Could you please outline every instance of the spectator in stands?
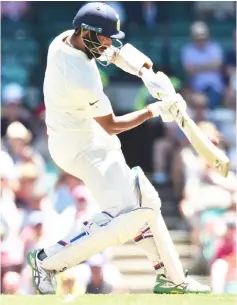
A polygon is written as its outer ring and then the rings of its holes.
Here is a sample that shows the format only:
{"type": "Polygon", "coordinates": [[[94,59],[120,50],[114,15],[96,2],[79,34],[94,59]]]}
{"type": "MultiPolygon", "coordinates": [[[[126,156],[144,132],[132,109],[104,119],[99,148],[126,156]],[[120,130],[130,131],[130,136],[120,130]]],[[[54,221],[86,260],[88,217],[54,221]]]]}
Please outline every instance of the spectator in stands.
{"type": "MultiPolygon", "coordinates": [[[[36,180],[30,188],[30,192],[28,192],[27,199],[27,204],[24,209],[24,227],[26,227],[26,232],[31,231],[29,232],[36,231],[38,237],[41,236],[41,243],[47,243],[53,242],[59,238],[60,233],[64,234],[65,227],[64,223],[60,224],[60,219],[58,213],[54,209],[53,203],[49,198],[47,186],[36,180]],[[42,224],[40,235],[36,229],[40,229],[38,225],[42,224]],[[52,227],[52,223],[54,224],[52,227]]],[[[25,237],[29,234],[24,234],[25,237]]]]}
{"type": "MultiPolygon", "coordinates": [[[[33,192],[29,198],[29,204],[30,208],[26,211],[26,215],[25,219],[24,226],[20,235],[20,238],[23,243],[24,247],[24,258],[28,252],[40,246],[46,245],[50,245],[54,241],[60,239],[65,229],[64,225],[60,223],[57,213],[52,209],[52,204],[44,195],[44,199],[41,193],[36,189],[34,189],[33,192]]],[[[31,279],[32,275],[30,270],[24,259],[24,265],[21,274],[22,278],[21,283],[21,293],[26,294],[34,294],[35,290],[32,285],[32,281],[31,279]]]]}
{"type": "Polygon", "coordinates": [[[1,262],[1,278],[3,278],[6,273],[10,271],[20,273],[25,260],[24,253],[24,247],[23,242],[18,238],[14,238],[16,239],[9,240],[5,242],[2,242],[0,252],[1,258],[0,256],[1,262]]]}
{"type": "Polygon", "coordinates": [[[16,168],[13,161],[11,157],[6,151],[2,150],[0,150],[0,162],[1,166],[0,169],[1,187],[2,187],[1,190],[3,193],[3,190],[8,189],[6,190],[11,190],[11,186],[13,186],[13,183],[16,182],[17,177],[16,168]]]}
{"type": "Polygon", "coordinates": [[[34,163],[39,173],[39,178],[44,175],[46,170],[45,167],[45,163],[41,155],[37,152],[30,146],[30,142],[32,138],[31,132],[27,129],[26,129],[24,125],[19,122],[13,122],[8,126],[6,135],[7,139],[6,145],[10,154],[13,159],[17,167],[20,163],[29,162],[34,163]]]}
{"type": "MultiPolygon", "coordinates": [[[[200,250],[205,246],[201,242],[207,239],[206,260],[212,256],[213,246],[210,240],[215,239],[214,231],[219,229],[216,224],[221,215],[232,205],[233,197],[237,190],[237,178],[235,174],[230,172],[227,178],[222,177],[219,173],[210,168],[202,158],[197,156],[191,147],[187,147],[181,151],[181,156],[185,171],[185,176],[184,197],[180,204],[181,212],[188,221],[192,229],[193,243],[198,246],[200,250]]],[[[202,122],[198,125],[207,136],[218,136],[218,132],[213,124],[206,122],[202,122]]]]}
{"type": "Polygon", "coordinates": [[[44,105],[40,105],[35,111],[37,123],[37,133],[32,145],[35,151],[38,151],[44,159],[46,163],[52,162],[52,159],[49,152],[48,145],[48,139],[46,126],[45,121],[45,107],[44,105]]]}
{"type": "Polygon", "coordinates": [[[163,137],[157,138],[154,140],[153,145],[153,182],[157,184],[162,184],[167,182],[170,181],[170,174],[171,166],[169,166],[172,162],[174,151],[174,150],[178,148],[178,144],[177,135],[178,129],[176,124],[174,123],[170,123],[165,126],[164,135],[163,137]]]}
{"type": "Polygon", "coordinates": [[[104,280],[103,269],[104,262],[103,255],[101,254],[97,254],[87,261],[91,271],[91,275],[89,283],[87,285],[86,290],[86,294],[108,294],[113,292],[113,287],[108,283],[104,280]]]}
{"type": "MultiPolygon", "coordinates": [[[[236,126],[235,117],[236,113],[232,110],[230,114],[228,120],[226,114],[226,119],[222,121],[219,128],[223,137],[225,138],[225,142],[224,142],[227,155],[229,157],[230,161],[230,168],[231,170],[236,172],[237,159],[236,144],[236,126]]],[[[224,116],[225,110],[224,112],[223,110],[223,118],[224,116]]]]}
{"type": "Polygon", "coordinates": [[[224,69],[226,80],[227,87],[226,90],[224,99],[224,103],[227,107],[231,109],[236,110],[236,31],[235,29],[233,36],[233,49],[226,53],[225,60],[225,65],[224,69]]]}
{"type": "Polygon", "coordinates": [[[32,211],[29,215],[27,222],[21,234],[21,239],[24,243],[24,250],[25,256],[30,251],[31,251],[37,247],[42,246],[42,241],[44,232],[43,223],[44,223],[43,214],[41,211],[32,211]]]}
{"type": "Polygon", "coordinates": [[[208,107],[208,99],[206,95],[202,93],[193,93],[190,100],[190,114],[193,120],[197,123],[204,121],[211,121],[212,115],[211,117],[211,113],[208,107]]]}
{"type": "Polygon", "coordinates": [[[226,223],[226,227],[224,235],[218,240],[216,245],[215,250],[214,258],[212,259],[211,272],[211,277],[213,293],[220,293],[218,294],[227,293],[237,293],[236,261],[236,225],[235,220],[230,221],[226,223]]]}
{"type": "Polygon", "coordinates": [[[35,211],[40,212],[42,219],[44,232],[48,232],[46,241],[44,238],[44,242],[51,243],[60,236],[65,228],[62,223],[61,227],[60,224],[59,217],[53,207],[53,204],[49,198],[47,192],[48,191],[47,187],[43,182],[38,179],[39,175],[37,169],[33,163],[25,163],[19,166],[19,185],[16,191],[16,203],[22,219],[22,225],[24,229],[31,221],[35,211]],[[52,222],[54,224],[52,227],[52,222]]]}
{"type": "Polygon", "coordinates": [[[209,108],[214,109],[220,105],[223,93],[224,87],[220,70],[223,60],[222,50],[219,44],[210,40],[209,35],[209,30],[207,26],[204,22],[195,22],[191,27],[191,32],[192,42],[185,46],[182,51],[182,56],[181,58],[183,66],[187,74],[191,81],[191,85],[193,90],[207,94],[209,101],[209,108]]]}
{"type": "Polygon", "coordinates": [[[0,162],[1,166],[0,171],[1,186],[0,207],[2,227],[4,227],[5,235],[4,240],[13,238],[17,237],[20,231],[21,225],[21,220],[19,212],[15,203],[15,199],[14,192],[16,185],[16,170],[13,162],[10,156],[6,152],[2,151],[0,153],[0,162]]]}
{"type": "MultiPolygon", "coordinates": [[[[223,146],[226,151],[226,153],[230,160],[230,168],[231,170],[236,172],[237,159],[236,146],[236,114],[235,110],[230,108],[225,108],[217,109],[211,113],[211,116],[213,121],[218,128],[220,132],[223,139],[223,146]]],[[[234,99],[234,104],[236,104],[236,97],[234,99]]],[[[236,96],[237,95],[235,93],[234,96],[236,96]]]]}
{"type": "Polygon", "coordinates": [[[32,283],[32,273],[30,268],[28,268],[28,264],[27,266],[25,262],[25,265],[22,270],[21,273],[21,279],[20,290],[20,294],[26,295],[30,295],[37,294],[37,292],[35,288],[32,283]]]}
{"type": "Polygon", "coordinates": [[[7,1],[1,3],[1,15],[3,18],[7,18],[9,20],[16,22],[23,19],[27,14],[29,9],[30,4],[29,3],[28,1],[7,1]]]}
{"type": "Polygon", "coordinates": [[[18,237],[22,225],[21,216],[17,208],[15,201],[14,193],[16,185],[16,174],[14,164],[9,155],[5,152],[1,151],[0,154],[0,165],[1,163],[0,172],[1,183],[0,200],[0,212],[1,216],[0,227],[0,237],[1,245],[0,249],[1,275],[1,279],[7,271],[13,271],[20,272],[23,261],[24,260],[23,245],[22,241],[18,237]]]}
{"type": "Polygon", "coordinates": [[[2,291],[4,294],[15,295],[19,294],[20,290],[20,286],[21,278],[20,274],[16,272],[9,271],[4,274],[2,281],[2,291]]]}
{"type": "MultiPolygon", "coordinates": [[[[228,79],[226,80],[228,81],[228,85],[232,86],[232,83],[235,83],[233,79],[236,77],[236,29],[233,34],[233,49],[227,52],[225,56],[225,71],[227,75],[228,79]]],[[[235,85],[234,87],[236,87],[235,85]]]]}
{"type": "Polygon", "coordinates": [[[157,16],[158,10],[157,3],[152,1],[145,1],[141,3],[142,7],[142,14],[146,27],[150,29],[154,29],[156,27],[157,23],[157,16]]]}
{"type": "Polygon", "coordinates": [[[80,285],[80,284],[77,279],[78,279],[78,267],[74,267],[67,270],[61,274],[59,276],[59,280],[57,292],[58,295],[65,297],[65,300],[71,300],[80,295],[85,293],[85,289],[83,285],[80,285]]]}
{"type": "Polygon", "coordinates": [[[221,239],[217,243],[215,250],[214,258],[213,258],[212,262],[214,262],[218,259],[224,259],[228,257],[230,255],[236,255],[236,225],[234,219],[232,221],[228,221],[226,224],[226,229],[225,233],[221,239]]]}
{"type": "Polygon", "coordinates": [[[15,83],[11,83],[4,87],[3,90],[2,97],[3,105],[1,121],[1,137],[4,137],[6,135],[6,131],[9,125],[13,122],[17,121],[21,123],[22,124],[33,133],[34,131],[31,123],[31,119],[29,114],[23,106],[23,100],[25,93],[22,87],[19,85],[15,83]]]}
{"type": "Polygon", "coordinates": [[[193,4],[195,10],[198,17],[202,19],[204,18],[206,19],[210,19],[214,18],[219,21],[224,21],[231,18],[235,18],[235,5],[234,1],[195,1],[193,4]]]}
{"type": "Polygon", "coordinates": [[[24,246],[22,240],[18,237],[20,236],[11,236],[6,238],[5,236],[7,236],[8,232],[1,231],[1,236],[0,238],[1,242],[0,253],[1,269],[1,279],[3,278],[5,273],[9,271],[20,273],[25,260],[24,253],[24,246]]]}
{"type": "Polygon", "coordinates": [[[73,206],[75,205],[75,201],[72,194],[72,190],[79,185],[83,185],[83,182],[75,177],[65,172],[61,172],[57,182],[56,185],[53,196],[54,206],[55,204],[55,210],[60,214],[68,207],[72,205],[73,206]]]}
{"type": "Polygon", "coordinates": [[[37,169],[35,165],[29,162],[28,163],[24,163],[20,165],[19,164],[18,171],[18,186],[15,192],[16,198],[16,203],[19,210],[24,214],[25,210],[29,208],[29,198],[33,190],[35,184],[39,177],[39,175],[37,169]]]}
{"type": "Polygon", "coordinates": [[[88,190],[85,185],[81,184],[74,187],[70,192],[73,200],[71,204],[63,210],[60,214],[60,218],[65,228],[63,234],[64,236],[68,234],[70,235],[76,230],[80,230],[83,225],[83,222],[87,221],[88,219],[92,219],[92,216],[97,212],[99,212],[98,206],[95,203],[88,190]]]}
{"type": "Polygon", "coordinates": [[[75,218],[76,222],[82,222],[87,220],[90,219],[95,212],[94,208],[92,207],[90,201],[89,203],[89,198],[86,187],[83,185],[79,185],[81,186],[77,186],[72,192],[72,194],[75,200],[76,206],[75,204],[76,209],[75,214],[75,218]]]}

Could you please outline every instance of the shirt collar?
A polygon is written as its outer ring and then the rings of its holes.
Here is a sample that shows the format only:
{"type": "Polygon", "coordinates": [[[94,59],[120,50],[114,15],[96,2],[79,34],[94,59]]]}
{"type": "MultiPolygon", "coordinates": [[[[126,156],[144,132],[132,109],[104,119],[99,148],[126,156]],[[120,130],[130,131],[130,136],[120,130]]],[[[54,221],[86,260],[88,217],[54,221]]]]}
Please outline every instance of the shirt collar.
{"type": "Polygon", "coordinates": [[[72,35],[74,31],[73,30],[69,30],[62,33],[56,38],[60,44],[61,44],[62,48],[66,53],[71,54],[79,58],[81,58],[90,61],[90,60],[86,54],[82,51],[72,47],[65,43],[63,40],[67,37],[72,35]]]}

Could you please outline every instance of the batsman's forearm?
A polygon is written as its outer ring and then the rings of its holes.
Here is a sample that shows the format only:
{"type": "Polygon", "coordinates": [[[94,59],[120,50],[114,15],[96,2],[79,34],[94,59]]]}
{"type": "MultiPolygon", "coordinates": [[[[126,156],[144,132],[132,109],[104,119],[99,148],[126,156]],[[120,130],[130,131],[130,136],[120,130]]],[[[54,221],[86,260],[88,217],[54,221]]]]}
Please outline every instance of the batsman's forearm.
{"type": "Polygon", "coordinates": [[[147,108],[144,108],[144,109],[127,114],[122,116],[118,116],[114,117],[114,120],[111,132],[113,134],[118,134],[125,131],[132,129],[140,125],[152,117],[151,113],[150,112],[147,108]]]}

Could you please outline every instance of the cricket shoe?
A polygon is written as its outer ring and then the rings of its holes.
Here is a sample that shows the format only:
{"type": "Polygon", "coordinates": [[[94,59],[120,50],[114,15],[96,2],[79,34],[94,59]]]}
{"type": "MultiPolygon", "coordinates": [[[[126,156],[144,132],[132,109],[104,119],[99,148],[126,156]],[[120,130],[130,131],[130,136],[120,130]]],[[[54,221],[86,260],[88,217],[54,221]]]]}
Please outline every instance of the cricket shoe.
{"type": "Polygon", "coordinates": [[[32,275],[33,283],[36,289],[39,293],[40,294],[55,294],[56,288],[57,285],[55,276],[56,272],[54,271],[45,270],[42,266],[42,261],[38,259],[38,254],[39,254],[41,250],[36,250],[27,254],[27,262],[30,267],[31,267],[32,271],[32,275]]]}
{"type": "Polygon", "coordinates": [[[153,289],[153,293],[158,294],[204,294],[211,293],[211,289],[209,286],[201,284],[196,281],[188,276],[187,277],[187,272],[185,272],[185,280],[182,284],[176,285],[164,275],[158,275],[156,280],[156,284],[154,288],[153,289]]]}

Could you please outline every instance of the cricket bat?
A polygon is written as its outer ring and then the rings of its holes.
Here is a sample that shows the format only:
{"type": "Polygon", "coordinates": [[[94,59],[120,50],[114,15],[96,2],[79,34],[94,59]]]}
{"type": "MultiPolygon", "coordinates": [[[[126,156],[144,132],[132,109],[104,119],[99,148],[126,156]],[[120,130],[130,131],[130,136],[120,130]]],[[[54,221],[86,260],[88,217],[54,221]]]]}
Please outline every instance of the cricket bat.
{"type": "Polygon", "coordinates": [[[209,166],[210,166],[219,172],[222,176],[227,177],[229,168],[229,160],[225,153],[215,146],[196,124],[189,116],[185,111],[181,109],[177,103],[175,103],[169,109],[175,121],[186,136],[189,141],[198,153],[200,156],[204,157],[209,166]]]}

